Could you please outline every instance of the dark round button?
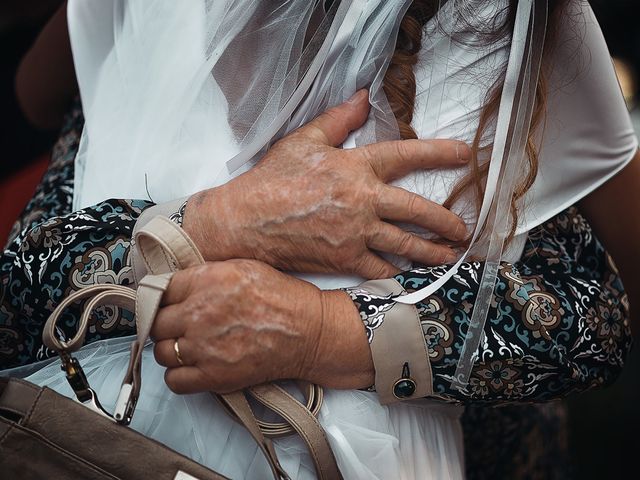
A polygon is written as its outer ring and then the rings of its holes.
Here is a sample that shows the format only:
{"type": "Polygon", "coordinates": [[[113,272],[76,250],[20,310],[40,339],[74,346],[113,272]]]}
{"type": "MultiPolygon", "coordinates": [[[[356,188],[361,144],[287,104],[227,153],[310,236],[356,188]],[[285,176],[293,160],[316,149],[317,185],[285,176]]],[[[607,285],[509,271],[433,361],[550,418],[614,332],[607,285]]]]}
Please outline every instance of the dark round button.
{"type": "Polygon", "coordinates": [[[411,397],[415,393],[416,389],[416,383],[412,379],[408,378],[404,378],[399,380],[395,383],[393,388],[393,392],[396,397],[401,399],[411,397]]]}

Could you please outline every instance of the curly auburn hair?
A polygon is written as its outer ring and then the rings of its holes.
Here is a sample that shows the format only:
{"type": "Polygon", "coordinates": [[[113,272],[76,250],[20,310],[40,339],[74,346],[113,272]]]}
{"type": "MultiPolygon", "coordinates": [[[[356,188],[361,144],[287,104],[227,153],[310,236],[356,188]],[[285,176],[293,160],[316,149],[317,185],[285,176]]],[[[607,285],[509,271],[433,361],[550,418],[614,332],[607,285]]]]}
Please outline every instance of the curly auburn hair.
{"type": "MultiPolygon", "coordinates": [[[[414,113],[416,96],[416,81],[413,68],[417,64],[423,36],[423,26],[436,15],[442,0],[414,0],[401,22],[395,51],[384,79],[383,88],[397,121],[401,138],[413,139],[418,137],[411,125],[414,113]]],[[[484,194],[485,181],[490,162],[479,163],[479,153],[490,152],[492,145],[483,144],[482,140],[487,129],[496,119],[500,103],[504,78],[504,71],[487,96],[485,103],[480,115],[479,126],[471,146],[473,159],[470,163],[470,172],[455,185],[451,194],[443,205],[449,209],[467,191],[472,190],[476,211],[478,215],[484,194]]],[[[527,157],[527,170],[522,181],[515,186],[511,206],[511,230],[507,242],[514,236],[518,222],[518,202],[532,186],[538,172],[538,156],[534,140],[534,132],[543,123],[546,104],[546,76],[544,65],[536,89],[536,96],[531,127],[526,147],[527,157]]],[[[486,36],[488,42],[503,38],[512,32],[518,0],[509,0],[503,24],[496,24],[486,36]]],[[[548,54],[553,45],[556,28],[562,9],[568,0],[551,0],[549,4],[549,20],[543,58],[548,58],[548,54]]]]}

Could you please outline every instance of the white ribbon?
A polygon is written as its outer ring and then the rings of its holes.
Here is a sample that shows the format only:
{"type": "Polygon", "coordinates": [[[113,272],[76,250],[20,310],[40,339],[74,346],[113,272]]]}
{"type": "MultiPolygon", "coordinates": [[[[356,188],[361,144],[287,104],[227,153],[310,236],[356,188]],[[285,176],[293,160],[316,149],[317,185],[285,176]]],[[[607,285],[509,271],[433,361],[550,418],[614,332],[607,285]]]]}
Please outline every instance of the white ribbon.
{"type": "Polygon", "coordinates": [[[535,27],[546,31],[546,1],[538,0],[544,9],[544,18],[536,21],[533,16],[536,0],[521,0],[518,4],[509,58],[498,115],[495,135],[484,197],[476,226],[468,249],[446,273],[428,286],[412,293],[396,298],[399,303],[416,304],[433,294],[458,272],[459,267],[466,261],[471,250],[475,246],[484,228],[492,229],[486,252],[484,268],[469,325],[452,384],[454,388],[462,389],[467,385],[492,300],[505,240],[508,233],[511,201],[515,187],[522,172],[526,145],[530,128],[541,59],[542,45],[533,45],[535,27]],[[532,53],[532,48],[538,48],[537,55],[532,53]],[[523,87],[518,91],[519,82],[523,87]]]}

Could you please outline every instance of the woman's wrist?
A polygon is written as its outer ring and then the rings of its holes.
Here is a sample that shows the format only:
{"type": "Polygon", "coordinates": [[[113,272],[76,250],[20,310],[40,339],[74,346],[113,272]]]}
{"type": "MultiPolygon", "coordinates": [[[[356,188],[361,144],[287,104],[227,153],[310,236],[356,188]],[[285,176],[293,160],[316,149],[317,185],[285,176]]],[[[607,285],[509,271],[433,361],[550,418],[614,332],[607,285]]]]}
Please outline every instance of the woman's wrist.
{"type": "MultiPolygon", "coordinates": [[[[234,258],[246,258],[238,248],[238,243],[233,240],[232,235],[233,224],[226,221],[228,214],[223,197],[223,187],[217,187],[196,193],[190,197],[184,210],[182,221],[182,227],[194,242],[206,261],[222,261],[234,258]]],[[[241,218],[234,218],[235,223],[241,222],[241,218]]]]}
{"type": "Polygon", "coordinates": [[[363,324],[359,312],[346,292],[339,290],[320,291],[321,311],[321,328],[313,357],[309,359],[311,363],[307,366],[304,375],[305,379],[327,387],[341,389],[358,389],[367,388],[374,383],[375,372],[371,352],[363,324]]]}

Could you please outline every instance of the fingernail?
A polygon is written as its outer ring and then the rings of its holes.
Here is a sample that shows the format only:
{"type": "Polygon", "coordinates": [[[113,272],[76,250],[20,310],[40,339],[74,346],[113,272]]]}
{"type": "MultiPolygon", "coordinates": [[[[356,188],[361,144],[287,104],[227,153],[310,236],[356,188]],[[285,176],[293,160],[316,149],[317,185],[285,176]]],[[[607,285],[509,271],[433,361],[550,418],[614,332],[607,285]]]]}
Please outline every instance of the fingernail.
{"type": "Polygon", "coordinates": [[[456,145],[456,153],[458,161],[462,163],[467,163],[471,158],[471,149],[466,143],[462,142],[458,142],[456,145]]]}
{"type": "Polygon", "coordinates": [[[352,104],[353,103],[357,103],[362,100],[365,93],[368,97],[368,92],[366,89],[362,89],[357,91],[354,95],[349,98],[346,103],[352,104]]]}

